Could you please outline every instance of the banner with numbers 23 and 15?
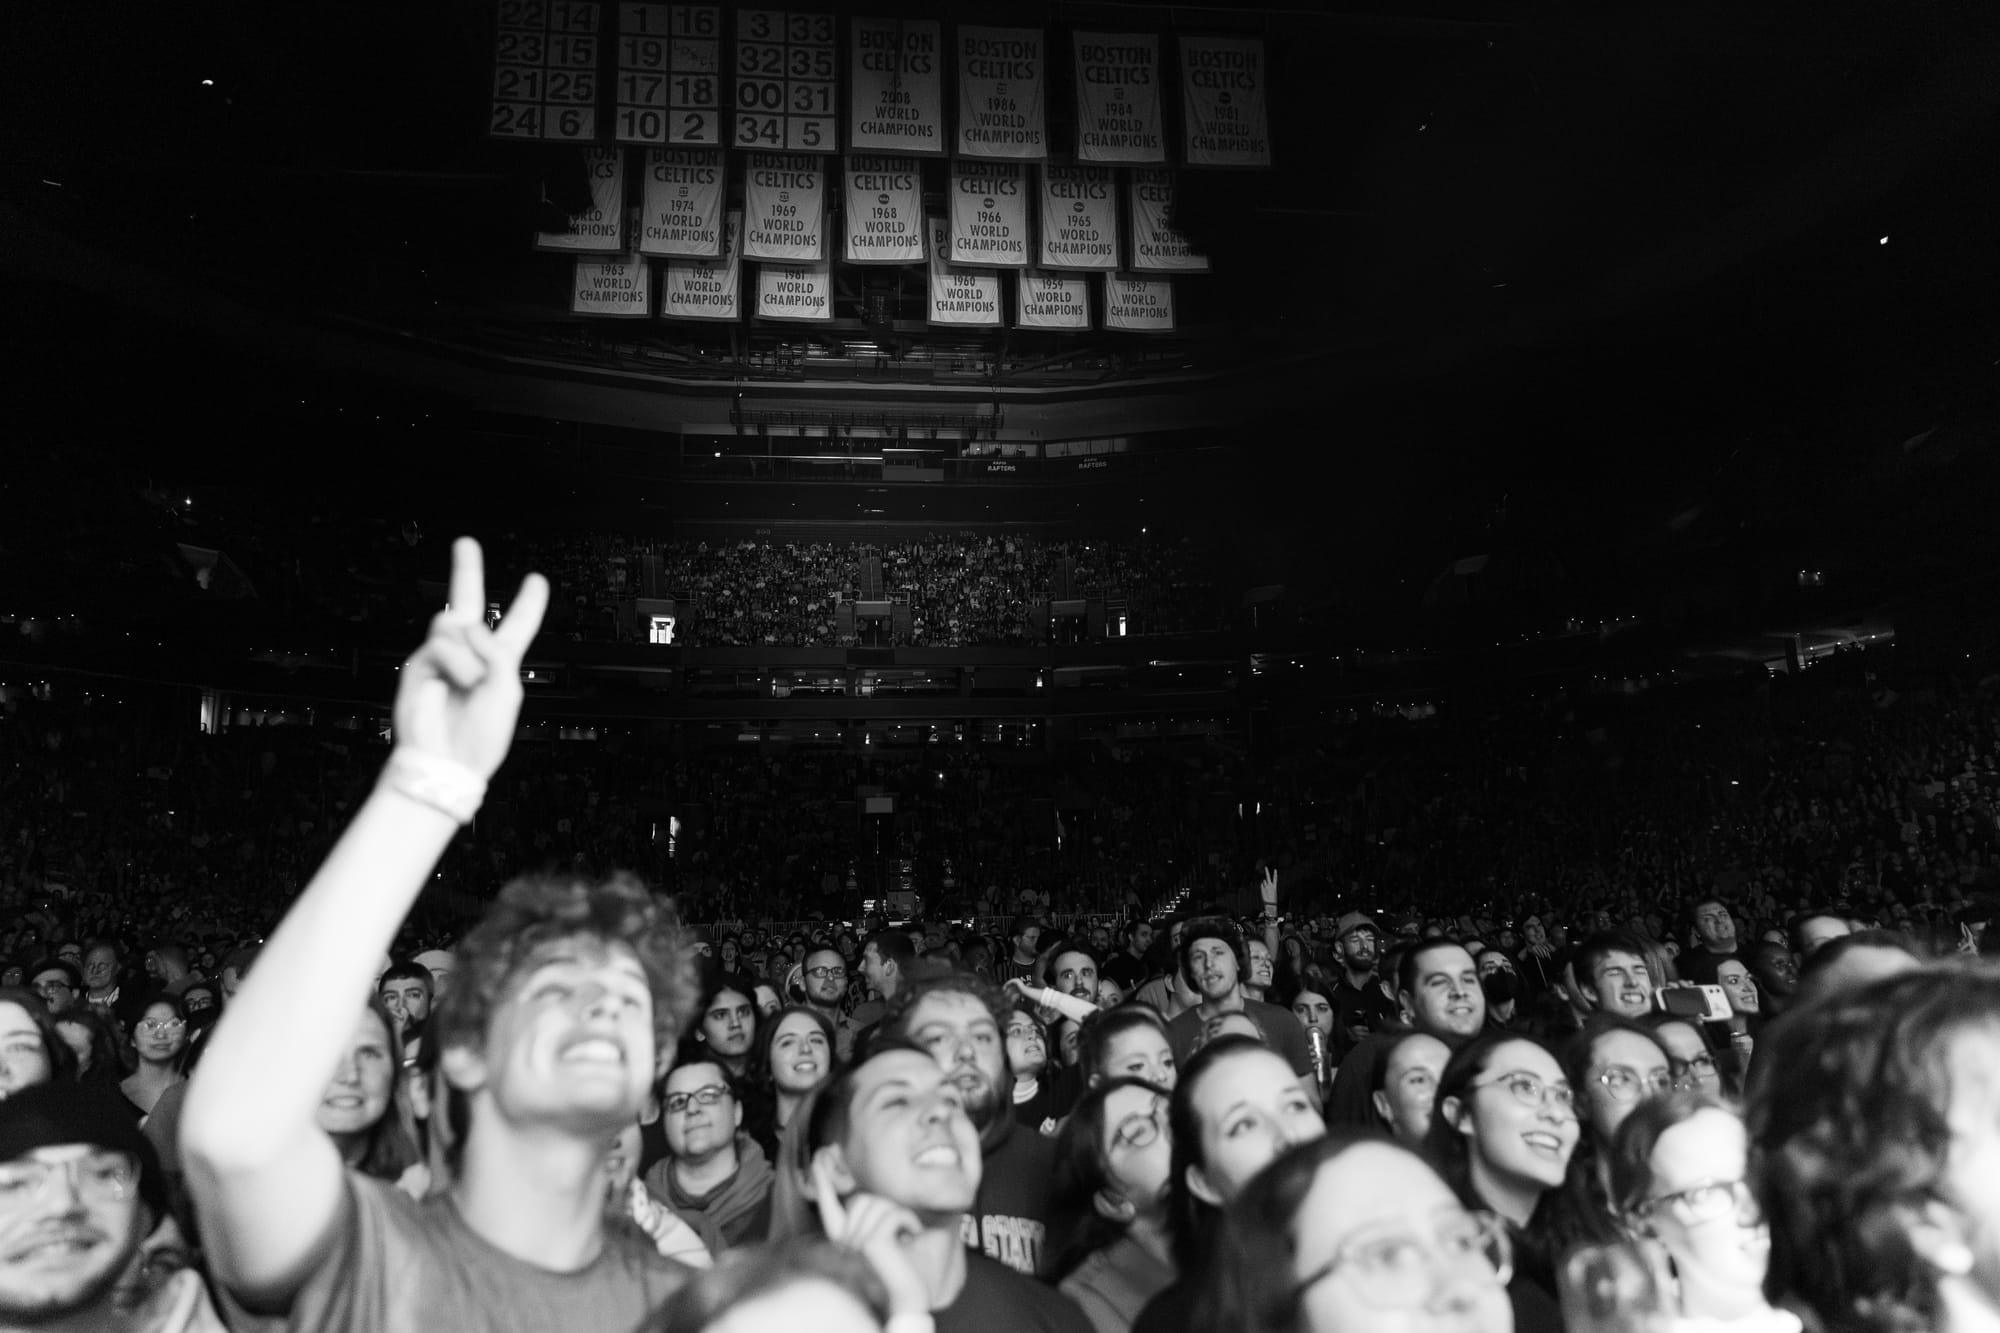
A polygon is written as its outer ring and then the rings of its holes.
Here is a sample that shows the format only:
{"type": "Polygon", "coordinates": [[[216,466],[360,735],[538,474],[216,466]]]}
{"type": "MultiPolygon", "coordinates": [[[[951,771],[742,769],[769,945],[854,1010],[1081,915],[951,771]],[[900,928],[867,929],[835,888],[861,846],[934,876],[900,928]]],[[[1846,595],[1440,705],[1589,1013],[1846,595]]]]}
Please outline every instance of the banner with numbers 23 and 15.
{"type": "Polygon", "coordinates": [[[590,143],[598,139],[597,112],[601,6],[593,0],[498,0],[493,91],[488,120],[489,137],[590,143]]]}
{"type": "Polygon", "coordinates": [[[827,159],[816,154],[748,154],[745,178],[745,258],[789,262],[820,261],[829,258],[825,245],[825,192],[827,159]]]}
{"type": "Polygon", "coordinates": [[[990,269],[958,267],[952,260],[952,246],[947,221],[941,217],[926,218],[928,241],[928,323],[962,327],[999,327],[1003,324],[1000,274],[990,269]]]}
{"type": "Polygon", "coordinates": [[[850,153],[843,162],[843,190],[844,258],[851,263],[912,264],[924,261],[925,250],[920,163],[913,157],[850,153]]]}
{"type": "Polygon", "coordinates": [[[664,318],[716,321],[741,321],[741,244],[744,217],[740,210],[730,210],[725,221],[722,255],[714,260],[669,259],[663,268],[660,315],[664,318]]]}

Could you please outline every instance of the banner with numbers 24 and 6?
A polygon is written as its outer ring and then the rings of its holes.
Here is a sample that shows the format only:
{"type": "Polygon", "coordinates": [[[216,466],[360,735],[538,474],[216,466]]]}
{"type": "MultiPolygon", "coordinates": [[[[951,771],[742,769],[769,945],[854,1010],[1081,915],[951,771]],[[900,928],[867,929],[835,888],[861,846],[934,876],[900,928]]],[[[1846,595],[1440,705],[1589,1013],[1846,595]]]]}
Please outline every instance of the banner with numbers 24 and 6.
{"type": "Polygon", "coordinates": [[[724,194],[724,150],[709,148],[655,148],[646,150],[639,246],[640,253],[654,256],[712,258],[721,254],[724,194]]]}
{"type": "Polygon", "coordinates": [[[745,182],[745,258],[787,261],[814,261],[828,258],[824,244],[826,159],[812,154],[749,154],[745,182]]]}
{"type": "Polygon", "coordinates": [[[723,255],[712,261],[673,259],[666,262],[661,295],[661,316],[665,318],[734,321],[742,319],[740,290],[741,244],[743,217],[739,210],[731,210],[726,218],[723,255]]]}
{"type": "Polygon", "coordinates": [[[1039,161],[1049,156],[1044,91],[1048,52],[1043,30],[1031,28],[992,28],[960,24],[956,29],[958,101],[956,151],[959,156],[1039,161]]]}
{"type": "Polygon", "coordinates": [[[487,133],[495,138],[589,142],[597,138],[596,112],[601,5],[594,0],[497,0],[494,78],[487,133]]]}
{"type": "Polygon", "coordinates": [[[757,265],[755,313],[761,318],[823,322],[831,319],[832,286],[829,261],[794,265],[764,264],[757,265]]]}
{"type": "Polygon", "coordinates": [[[959,268],[950,261],[950,242],[945,218],[933,217],[926,220],[929,243],[927,320],[930,324],[981,327],[1001,327],[1003,320],[1001,302],[1001,274],[991,270],[959,268]]]}
{"type": "Polygon", "coordinates": [[[651,315],[650,277],[646,261],[636,253],[624,255],[576,259],[571,309],[574,314],[624,318],[642,318],[651,315]]]}
{"type": "Polygon", "coordinates": [[[1172,280],[1167,278],[1151,278],[1125,274],[1106,274],[1106,328],[1132,331],[1171,332],[1175,327],[1172,280]]]}
{"type": "Polygon", "coordinates": [[[1182,35],[1181,44],[1185,164],[1200,167],[1269,167],[1272,161],[1267,105],[1264,45],[1260,38],[1182,35]]]}
{"type": "Polygon", "coordinates": [[[1077,107],[1077,160],[1085,162],[1164,163],[1166,159],[1160,79],[1159,39],[1153,34],[1077,32],[1074,36],[1077,107]]]}
{"type": "Polygon", "coordinates": [[[851,153],[844,160],[844,256],[848,262],[865,263],[913,264],[923,262],[925,250],[920,166],[917,158],[851,153]]]}
{"type": "Polygon", "coordinates": [[[848,145],[851,150],[910,153],[941,154],[948,150],[942,104],[942,36],[938,22],[858,17],[850,20],[849,116],[848,145]]]}
{"type": "Polygon", "coordinates": [[[586,147],[581,150],[588,175],[592,207],[583,213],[570,218],[570,229],[562,233],[537,232],[533,245],[538,250],[595,253],[624,253],[624,150],[611,147],[586,147]]]}

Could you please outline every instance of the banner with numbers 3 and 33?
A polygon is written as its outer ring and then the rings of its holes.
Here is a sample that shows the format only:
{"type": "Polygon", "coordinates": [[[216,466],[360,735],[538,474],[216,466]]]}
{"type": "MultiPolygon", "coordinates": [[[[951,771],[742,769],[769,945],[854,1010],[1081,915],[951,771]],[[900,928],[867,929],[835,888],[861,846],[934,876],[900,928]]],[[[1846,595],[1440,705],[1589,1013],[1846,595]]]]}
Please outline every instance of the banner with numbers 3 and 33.
{"type": "Polygon", "coordinates": [[[739,148],[776,152],[831,154],[839,151],[835,22],[832,15],[760,10],[737,11],[730,145],[739,148]]]}

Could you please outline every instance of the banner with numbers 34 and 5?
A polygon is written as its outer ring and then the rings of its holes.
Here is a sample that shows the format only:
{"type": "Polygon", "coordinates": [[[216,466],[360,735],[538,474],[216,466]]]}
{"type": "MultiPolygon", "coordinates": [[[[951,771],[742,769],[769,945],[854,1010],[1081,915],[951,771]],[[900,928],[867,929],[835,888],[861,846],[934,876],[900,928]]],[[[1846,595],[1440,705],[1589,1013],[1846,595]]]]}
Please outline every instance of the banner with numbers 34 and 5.
{"type": "Polygon", "coordinates": [[[940,24],[930,21],[856,17],[850,21],[849,112],[849,149],[859,151],[942,154],[948,151],[942,101],[942,64],[944,57],[940,24]]]}
{"type": "Polygon", "coordinates": [[[762,10],[739,10],[736,25],[734,98],[731,119],[731,146],[767,151],[833,153],[839,150],[835,21],[831,15],[762,10]]]}
{"type": "Polygon", "coordinates": [[[726,218],[722,256],[713,260],[670,259],[663,268],[660,314],[664,318],[731,321],[742,319],[740,270],[743,217],[739,210],[731,210],[726,218]]]}

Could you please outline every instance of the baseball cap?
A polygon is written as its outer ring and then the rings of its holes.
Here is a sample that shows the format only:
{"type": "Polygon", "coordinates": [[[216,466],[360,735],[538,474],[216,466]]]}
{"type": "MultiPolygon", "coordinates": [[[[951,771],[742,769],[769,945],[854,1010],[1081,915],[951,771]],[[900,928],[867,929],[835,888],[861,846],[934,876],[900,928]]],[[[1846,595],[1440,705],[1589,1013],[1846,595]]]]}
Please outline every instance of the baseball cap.
{"type": "Polygon", "coordinates": [[[1340,917],[1335,927],[1334,938],[1337,942],[1353,931],[1364,928],[1373,931],[1379,936],[1381,932],[1377,924],[1370,916],[1360,912],[1349,912],[1340,917]]]}
{"type": "Polygon", "coordinates": [[[166,1183],[156,1151],[128,1110],[100,1089],[72,1082],[56,1081],[24,1088],[0,1101],[0,1161],[12,1161],[40,1148],[83,1144],[133,1155],[140,1163],[140,1194],[158,1220],[167,1215],[166,1183]]]}

